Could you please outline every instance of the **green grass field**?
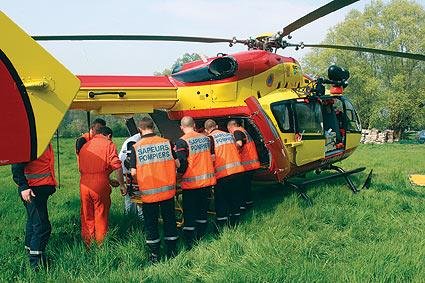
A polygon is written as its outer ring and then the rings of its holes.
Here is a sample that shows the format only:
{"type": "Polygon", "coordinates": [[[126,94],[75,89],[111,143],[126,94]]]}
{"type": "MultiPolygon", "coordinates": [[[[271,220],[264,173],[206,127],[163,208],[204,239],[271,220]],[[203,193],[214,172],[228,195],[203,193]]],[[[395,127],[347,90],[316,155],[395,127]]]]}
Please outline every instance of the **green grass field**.
{"type": "MultiPolygon", "coordinates": [[[[62,186],[49,200],[49,209],[53,230],[47,250],[54,263],[47,272],[34,273],[30,271],[23,245],[25,211],[10,175],[10,167],[1,167],[2,192],[0,200],[0,217],[1,221],[0,238],[0,281],[141,281],[182,282],[204,281],[209,282],[281,282],[285,281],[322,282],[345,281],[353,282],[376,281],[425,281],[425,188],[409,185],[408,173],[425,173],[425,146],[411,144],[361,145],[351,158],[342,162],[342,167],[349,170],[363,165],[374,169],[374,176],[371,188],[354,195],[342,181],[334,181],[310,187],[308,193],[315,203],[312,207],[307,207],[295,193],[278,185],[258,186],[254,187],[255,209],[246,215],[242,224],[237,229],[226,230],[218,237],[209,236],[189,252],[183,251],[174,259],[152,266],[148,265],[141,224],[134,218],[123,216],[123,201],[118,192],[114,190],[111,214],[111,231],[103,246],[86,251],[80,238],[79,207],[79,178],[73,148],[73,140],[67,139],[61,141],[61,178],[62,186]]],[[[367,177],[365,172],[352,178],[358,186],[367,177]]]]}

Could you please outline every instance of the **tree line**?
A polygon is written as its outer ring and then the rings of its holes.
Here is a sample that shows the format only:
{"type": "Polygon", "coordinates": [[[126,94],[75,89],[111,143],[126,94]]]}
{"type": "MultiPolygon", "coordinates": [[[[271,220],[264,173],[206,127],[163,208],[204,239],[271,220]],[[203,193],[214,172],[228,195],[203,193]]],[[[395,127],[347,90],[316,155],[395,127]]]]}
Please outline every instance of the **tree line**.
{"type": "MultiPolygon", "coordinates": [[[[398,136],[407,130],[416,130],[425,129],[425,62],[376,54],[328,49],[319,49],[315,48],[301,60],[304,72],[313,76],[326,76],[327,69],[330,65],[335,64],[349,70],[351,75],[345,94],[354,104],[360,116],[363,128],[393,129],[398,136]]],[[[425,10],[420,4],[407,0],[393,0],[389,2],[373,1],[365,7],[364,11],[353,10],[346,16],[345,20],[329,30],[322,44],[329,44],[348,45],[422,54],[425,53],[425,10]]],[[[60,130],[61,135],[67,137],[74,137],[87,130],[86,113],[79,111],[69,111],[61,125],[60,130]]],[[[200,55],[195,53],[186,53],[175,61],[171,67],[158,72],[153,75],[169,75],[185,63],[201,59],[200,55]]],[[[114,130],[115,136],[128,136],[122,117],[106,116],[107,124],[114,130]]]]}
{"type": "MultiPolygon", "coordinates": [[[[303,60],[304,72],[310,74],[324,76],[328,66],[335,64],[349,70],[351,75],[345,94],[354,104],[359,113],[364,128],[392,129],[399,135],[408,129],[425,129],[425,62],[376,54],[315,48],[303,60]]],[[[413,1],[403,0],[394,0],[387,3],[380,1],[372,1],[363,12],[352,10],[343,21],[329,30],[323,44],[349,45],[421,54],[425,54],[425,12],[423,7],[413,1]]]]}

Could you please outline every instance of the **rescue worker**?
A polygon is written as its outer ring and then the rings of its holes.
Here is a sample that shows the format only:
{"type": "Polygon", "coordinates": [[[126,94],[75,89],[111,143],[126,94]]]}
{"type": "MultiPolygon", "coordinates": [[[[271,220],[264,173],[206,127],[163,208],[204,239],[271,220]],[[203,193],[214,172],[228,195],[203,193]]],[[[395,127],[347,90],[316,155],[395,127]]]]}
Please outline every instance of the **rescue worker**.
{"type": "Polygon", "coordinates": [[[18,186],[18,192],[22,200],[27,212],[27,217],[25,239],[25,248],[29,254],[29,260],[31,268],[37,271],[41,267],[46,267],[46,261],[45,251],[51,232],[51,226],[48,215],[47,199],[55,192],[56,181],[54,167],[54,155],[52,146],[50,143],[47,148],[41,156],[36,160],[25,163],[20,163],[12,165],[13,180],[18,186]]]}
{"type": "Polygon", "coordinates": [[[108,219],[111,202],[110,194],[111,190],[109,182],[109,175],[115,170],[120,186],[122,195],[126,195],[126,189],[122,173],[121,162],[118,157],[116,147],[111,140],[112,136],[112,130],[107,127],[101,127],[94,132],[94,137],[83,146],[79,154],[79,170],[81,175],[80,182],[81,212],[81,233],[84,242],[89,245],[94,238],[99,245],[103,241],[108,229],[108,219]]]}
{"type": "Polygon", "coordinates": [[[83,145],[87,142],[93,138],[96,133],[96,131],[102,127],[106,126],[106,122],[105,120],[100,118],[96,118],[91,124],[89,131],[89,132],[84,133],[83,135],[76,140],[76,154],[78,155],[83,145]]]}
{"type": "Polygon", "coordinates": [[[209,119],[205,121],[204,126],[206,132],[211,139],[214,145],[214,160],[215,176],[217,180],[217,183],[214,187],[214,195],[217,227],[219,230],[229,223],[229,216],[230,218],[230,225],[235,225],[239,222],[240,214],[240,200],[238,188],[241,174],[240,173],[244,171],[234,137],[232,134],[219,130],[215,120],[209,119]]]}
{"type": "Polygon", "coordinates": [[[254,171],[260,167],[260,164],[256,147],[254,142],[252,138],[249,134],[241,125],[237,120],[231,118],[227,125],[228,131],[234,135],[236,142],[241,158],[241,162],[244,168],[244,172],[241,185],[241,197],[242,197],[240,209],[243,211],[253,206],[252,194],[251,189],[251,185],[254,171]]]}
{"type": "Polygon", "coordinates": [[[138,133],[126,139],[123,144],[121,150],[119,154],[119,158],[122,163],[123,174],[124,174],[127,191],[127,193],[124,197],[124,210],[125,214],[133,214],[138,216],[140,220],[143,220],[142,204],[133,203],[130,197],[139,195],[139,189],[136,178],[131,175],[130,166],[130,158],[133,145],[141,139],[141,135],[142,134],[138,133]]]}
{"type": "Polygon", "coordinates": [[[183,212],[184,222],[183,233],[187,247],[190,249],[193,245],[194,241],[202,238],[206,231],[207,225],[208,196],[212,186],[216,184],[211,151],[211,143],[208,137],[195,131],[195,123],[192,117],[186,116],[181,119],[181,130],[185,133],[182,137],[176,141],[175,150],[178,158],[180,162],[180,166],[177,171],[182,174],[181,185],[183,196],[183,212]]]}
{"type": "Polygon", "coordinates": [[[175,202],[174,198],[176,191],[176,169],[179,165],[179,161],[177,160],[170,141],[158,136],[154,132],[154,124],[151,118],[147,117],[143,117],[139,124],[139,129],[141,133],[141,140],[136,143],[133,147],[130,159],[131,174],[136,177],[143,203],[142,207],[143,211],[147,245],[150,251],[149,259],[151,263],[155,263],[159,261],[160,255],[160,237],[158,229],[158,219],[160,210],[164,225],[164,237],[166,248],[166,254],[168,258],[173,257],[176,253],[176,244],[178,239],[175,214],[175,202]]]}

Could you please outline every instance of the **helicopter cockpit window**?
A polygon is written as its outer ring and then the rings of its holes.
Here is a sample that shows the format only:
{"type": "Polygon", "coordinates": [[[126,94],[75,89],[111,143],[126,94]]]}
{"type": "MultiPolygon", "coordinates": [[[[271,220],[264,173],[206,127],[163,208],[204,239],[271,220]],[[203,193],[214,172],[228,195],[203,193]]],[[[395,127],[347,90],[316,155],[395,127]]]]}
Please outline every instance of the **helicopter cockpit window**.
{"type": "Polygon", "coordinates": [[[291,121],[290,116],[291,118],[290,109],[290,104],[282,103],[278,103],[280,104],[272,104],[271,107],[272,112],[278,124],[279,128],[281,132],[293,132],[293,128],[291,125],[291,121]]]}
{"type": "Polygon", "coordinates": [[[346,119],[347,119],[347,130],[353,132],[361,132],[361,126],[359,118],[356,111],[351,103],[348,99],[344,99],[346,119]]]}
{"type": "Polygon", "coordinates": [[[317,102],[312,102],[306,103],[302,102],[300,103],[294,103],[294,107],[296,115],[297,125],[297,132],[304,133],[323,134],[323,121],[321,107],[317,102]]]}

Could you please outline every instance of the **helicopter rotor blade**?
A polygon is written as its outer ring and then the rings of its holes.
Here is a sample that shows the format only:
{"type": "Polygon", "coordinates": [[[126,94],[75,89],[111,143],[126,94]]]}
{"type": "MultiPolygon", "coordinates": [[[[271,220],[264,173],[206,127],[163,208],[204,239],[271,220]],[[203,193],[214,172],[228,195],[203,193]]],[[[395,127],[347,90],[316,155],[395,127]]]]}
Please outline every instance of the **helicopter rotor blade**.
{"type": "Polygon", "coordinates": [[[334,0],[302,17],[283,28],[282,36],[287,36],[292,32],[318,19],[324,16],[336,11],[353,3],[360,0],[334,0]]]}
{"type": "Polygon", "coordinates": [[[425,61],[425,54],[409,53],[403,52],[378,49],[362,47],[350,46],[340,45],[336,45],[314,44],[302,44],[303,47],[308,47],[325,48],[342,50],[346,50],[363,52],[372,53],[390,56],[397,57],[412,59],[417,60],[425,61]]]}
{"type": "Polygon", "coordinates": [[[231,39],[219,38],[195,37],[189,36],[178,36],[156,35],[48,35],[46,36],[32,36],[33,39],[37,41],[172,41],[185,42],[208,43],[245,43],[245,40],[238,40],[235,38],[231,39]]]}

